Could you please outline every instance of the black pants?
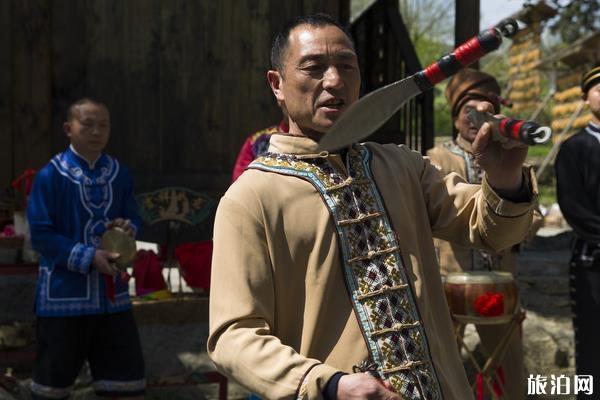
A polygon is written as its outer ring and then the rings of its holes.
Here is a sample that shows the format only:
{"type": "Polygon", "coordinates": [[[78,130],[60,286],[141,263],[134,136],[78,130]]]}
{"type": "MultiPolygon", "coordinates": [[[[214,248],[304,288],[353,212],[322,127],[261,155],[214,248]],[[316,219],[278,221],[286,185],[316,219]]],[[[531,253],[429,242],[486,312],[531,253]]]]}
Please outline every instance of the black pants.
{"type": "MultiPolygon", "coordinates": [[[[597,386],[600,379],[600,259],[592,261],[582,261],[581,252],[575,249],[570,263],[570,283],[571,307],[573,315],[573,324],[575,332],[575,358],[577,375],[593,375],[595,386],[597,386]]],[[[593,398],[589,396],[579,394],[577,398],[593,398]]],[[[595,388],[594,392],[599,390],[595,388]]]]}
{"type": "Polygon", "coordinates": [[[143,395],[145,388],[145,379],[144,362],[136,323],[131,310],[112,314],[89,315],[72,317],[39,317],[37,323],[37,353],[31,388],[33,399],[63,399],[69,397],[73,384],[84,362],[89,361],[95,393],[100,396],[117,397],[127,397],[143,395]]]}

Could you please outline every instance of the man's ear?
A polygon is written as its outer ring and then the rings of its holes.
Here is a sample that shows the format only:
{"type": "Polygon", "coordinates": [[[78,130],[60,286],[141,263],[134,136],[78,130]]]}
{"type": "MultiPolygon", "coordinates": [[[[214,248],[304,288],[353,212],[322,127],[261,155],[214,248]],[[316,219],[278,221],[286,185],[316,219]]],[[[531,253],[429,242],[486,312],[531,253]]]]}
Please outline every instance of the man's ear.
{"type": "Polygon", "coordinates": [[[72,136],[71,135],[71,123],[69,122],[64,122],[63,125],[63,130],[67,136],[68,137],[72,136]]]}
{"type": "Polygon", "coordinates": [[[270,86],[276,98],[280,102],[284,102],[284,97],[283,93],[281,89],[282,81],[282,77],[280,72],[276,70],[269,70],[267,73],[267,78],[270,86]]]}
{"type": "Polygon", "coordinates": [[[453,117],[453,124],[456,130],[458,131],[459,130],[458,115],[457,117],[453,117]]]}

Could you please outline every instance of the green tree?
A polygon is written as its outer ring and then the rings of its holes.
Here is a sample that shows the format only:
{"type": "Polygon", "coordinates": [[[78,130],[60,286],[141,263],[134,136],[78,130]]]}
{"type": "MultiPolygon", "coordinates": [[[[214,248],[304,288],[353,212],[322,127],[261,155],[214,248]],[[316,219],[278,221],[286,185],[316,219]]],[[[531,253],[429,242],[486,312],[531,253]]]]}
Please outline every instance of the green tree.
{"type": "Polygon", "coordinates": [[[558,16],[550,25],[550,31],[555,34],[558,34],[564,43],[571,43],[585,36],[591,32],[600,30],[600,2],[597,0],[573,0],[569,1],[559,0],[551,0],[552,5],[558,10],[558,16]]]}
{"type": "Polygon", "coordinates": [[[432,0],[399,0],[399,9],[421,63],[425,66],[436,60],[445,52],[451,50],[453,40],[454,26],[454,2],[450,1],[432,0]]]}
{"type": "MultiPolygon", "coordinates": [[[[452,49],[454,26],[454,1],[432,0],[399,0],[399,10],[410,36],[411,40],[421,64],[425,67],[452,49]]],[[[452,123],[450,115],[450,111],[444,96],[445,85],[438,85],[434,90],[434,130],[437,135],[451,135],[452,129],[452,123]]],[[[351,19],[357,18],[374,0],[351,0],[351,19]]]]}

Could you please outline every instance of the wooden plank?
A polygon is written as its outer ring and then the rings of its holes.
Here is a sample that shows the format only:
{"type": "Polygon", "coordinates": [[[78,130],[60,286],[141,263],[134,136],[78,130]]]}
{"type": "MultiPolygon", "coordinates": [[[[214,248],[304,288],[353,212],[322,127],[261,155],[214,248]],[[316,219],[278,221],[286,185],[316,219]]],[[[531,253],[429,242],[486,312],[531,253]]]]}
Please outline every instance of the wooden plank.
{"type": "MultiPolygon", "coordinates": [[[[471,38],[479,33],[480,5],[480,0],[456,0],[455,5],[455,47],[459,46],[471,38]]],[[[479,63],[475,62],[469,66],[472,68],[478,69],[479,63]]]]}
{"type": "Polygon", "coordinates": [[[302,2],[303,10],[302,9],[303,14],[307,14],[321,12],[328,14],[343,24],[347,24],[349,20],[350,8],[350,4],[349,0],[305,0],[302,2]]]}
{"type": "MultiPolygon", "coordinates": [[[[160,127],[162,138],[162,164],[161,168],[162,172],[213,170],[219,171],[223,169],[222,151],[225,140],[219,106],[222,78],[220,71],[225,62],[222,54],[229,49],[217,49],[218,45],[223,45],[222,36],[229,34],[227,27],[219,27],[216,20],[222,20],[218,12],[219,3],[211,2],[181,2],[163,1],[161,5],[160,13],[162,22],[160,35],[163,44],[160,55],[160,127]]],[[[202,190],[203,182],[190,182],[189,187],[193,185],[195,189],[202,190]]]]}
{"type": "Polygon", "coordinates": [[[52,146],[50,133],[51,125],[51,81],[50,48],[50,13],[49,0],[16,0],[12,2],[13,58],[13,93],[12,100],[14,105],[13,120],[13,132],[18,141],[14,145],[14,170],[17,175],[27,168],[39,168],[50,159],[52,146]]]}
{"type": "Polygon", "coordinates": [[[87,66],[87,44],[85,16],[87,11],[86,2],[78,0],[51,1],[52,29],[51,41],[52,53],[52,121],[51,133],[52,139],[52,154],[63,151],[69,142],[63,130],[62,125],[66,118],[66,112],[69,105],[81,97],[88,95],[86,86],[87,66]]]}
{"type": "Polygon", "coordinates": [[[111,138],[106,151],[114,155],[134,172],[134,176],[154,170],[157,160],[160,160],[159,125],[160,118],[159,109],[160,94],[158,90],[159,78],[160,27],[159,0],[133,0],[125,2],[117,0],[108,0],[103,2],[87,1],[86,28],[88,44],[86,86],[86,94],[105,100],[111,112],[111,138]]]}
{"type": "Polygon", "coordinates": [[[0,2],[0,188],[8,187],[14,175],[13,162],[14,162],[12,124],[12,92],[11,88],[12,76],[12,50],[11,19],[12,10],[10,1],[0,2]]]}
{"type": "MultiPolygon", "coordinates": [[[[250,67],[247,75],[248,89],[252,96],[247,107],[247,116],[250,126],[253,130],[260,129],[279,123],[282,117],[281,111],[277,105],[275,98],[268,84],[266,74],[270,67],[270,52],[272,44],[272,37],[271,28],[263,22],[269,19],[269,2],[262,0],[249,9],[250,15],[248,30],[253,40],[249,45],[252,50],[250,67]]],[[[234,153],[238,153],[241,143],[237,143],[235,147],[234,153]]],[[[247,137],[250,132],[247,132],[243,135],[247,137]]]]}

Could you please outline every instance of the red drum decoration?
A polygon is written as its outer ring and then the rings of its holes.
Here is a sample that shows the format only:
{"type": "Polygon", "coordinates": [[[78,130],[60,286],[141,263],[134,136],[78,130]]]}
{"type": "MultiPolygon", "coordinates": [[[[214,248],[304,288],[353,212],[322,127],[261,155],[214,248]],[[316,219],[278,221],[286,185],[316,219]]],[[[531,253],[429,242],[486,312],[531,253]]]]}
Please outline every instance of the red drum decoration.
{"type": "Polygon", "coordinates": [[[450,311],[453,318],[462,323],[491,324],[500,324],[509,322],[517,310],[518,298],[517,286],[511,273],[498,271],[473,271],[471,272],[451,273],[446,278],[444,286],[450,311]]]}

